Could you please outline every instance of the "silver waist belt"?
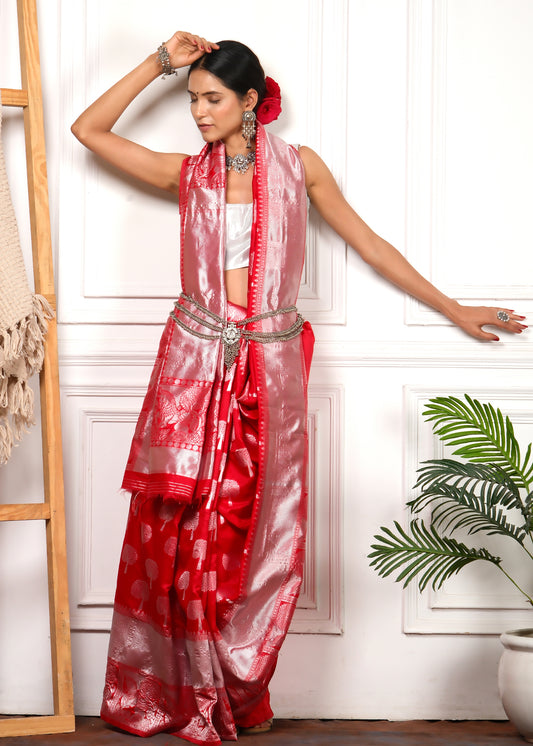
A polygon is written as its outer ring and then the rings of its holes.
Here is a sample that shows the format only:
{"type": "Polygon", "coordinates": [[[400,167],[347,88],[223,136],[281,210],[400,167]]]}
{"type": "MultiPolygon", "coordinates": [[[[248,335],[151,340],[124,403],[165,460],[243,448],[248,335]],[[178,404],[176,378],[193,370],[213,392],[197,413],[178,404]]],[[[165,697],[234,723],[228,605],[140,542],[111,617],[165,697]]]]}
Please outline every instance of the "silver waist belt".
{"type": "Polygon", "coordinates": [[[204,307],[191,297],[181,292],[180,298],[174,303],[175,308],[169,316],[181,327],[193,335],[203,339],[221,339],[224,346],[224,361],[227,368],[231,367],[238,353],[241,339],[251,340],[265,344],[273,342],[289,340],[295,337],[301,332],[304,322],[303,318],[298,312],[295,322],[284,330],[267,332],[253,331],[243,328],[248,324],[268,318],[298,311],[295,305],[235,321],[229,321],[221,317],[204,307]],[[207,329],[211,330],[214,334],[197,331],[186,324],[184,320],[179,318],[178,313],[183,314],[207,329]],[[213,323],[201,317],[181,304],[179,300],[184,300],[193,305],[196,309],[212,319],[213,323]]]}

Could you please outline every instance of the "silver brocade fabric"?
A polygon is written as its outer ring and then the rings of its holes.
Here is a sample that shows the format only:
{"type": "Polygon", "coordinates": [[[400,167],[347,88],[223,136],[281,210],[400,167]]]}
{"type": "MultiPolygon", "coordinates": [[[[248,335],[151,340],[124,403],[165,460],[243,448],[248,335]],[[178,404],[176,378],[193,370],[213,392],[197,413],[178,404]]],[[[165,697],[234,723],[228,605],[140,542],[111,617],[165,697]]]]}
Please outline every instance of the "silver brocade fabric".
{"type": "MultiPolygon", "coordinates": [[[[290,340],[265,344],[243,340],[256,383],[259,409],[259,472],[254,514],[242,561],[240,602],[233,607],[231,619],[215,635],[198,634],[189,639],[178,640],[159,635],[153,625],[116,611],[109,658],[121,657],[121,664],[135,671],[164,678],[169,686],[192,687],[197,702],[212,702],[226,688],[235,722],[244,719],[250,709],[250,689],[266,688],[276,665],[278,652],[290,624],[302,580],[307,503],[307,381],[313,332],[307,322],[301,334],[290,340]],[[231,683],[222,680],[220,660],[225,671],[231,671],[231,683]],[[186,660],[196,661],[194,678],[186,660]]],[[[150,496],[160,495],[188,503],[207,497],[218,476],[213,473],[221,383],[225,378],[221,340],[203,340],[168,320],[127,464],[122,488],[150,496]],[[184,403],[177,412],[175,401],[184,403]]],[[[250,257],[247,317],[296,304],[304,258],[307,210],[303,164],[296,149],[257,126],[254,184],[254,219],[250,257]]],[[[219,316],[228,318],[224,279],[225,153],[223,143],[216,143],[185,162],[182,172],[180,207],[182,231],[181,275],[183,292],[219,316]]],[[[193,719],[175,734],[197,743],[220,743],[220,736],[234,740],[235,731],[230,722],[223,733],[206,727],[204,707],[199,706],[203,722],[193,719]]],[[[265,332],[282,330],[295,321],[295,312],[252,323],[249,328],[265,332]]],[[[141,712],[132,732],[147,734],[168,728],[165,719],[142,723],[141,712]]],[[[109,719],[120,723],[120,698],[103,703],[109,719]]]]}

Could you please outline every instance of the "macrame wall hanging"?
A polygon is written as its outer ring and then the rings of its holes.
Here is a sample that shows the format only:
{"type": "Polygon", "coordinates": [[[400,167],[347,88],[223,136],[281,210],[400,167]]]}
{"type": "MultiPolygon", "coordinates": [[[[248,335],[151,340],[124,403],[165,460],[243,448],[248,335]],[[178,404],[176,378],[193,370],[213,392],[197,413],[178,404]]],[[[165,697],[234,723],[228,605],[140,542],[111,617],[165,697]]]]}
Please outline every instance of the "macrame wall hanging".
{"type": "Polygon", "coordinates": [[[7,462],[11,454],[13,445],[34,422],[34,394],[27,380],[41,369],[44,356],[44,338],[47,328],[47,320],[53,318],[53,311],[45,298],[31,292],[26,274],[15,215],[7,178],[2,140],[2,108],[0,99],[0,464],[7,462]]]}

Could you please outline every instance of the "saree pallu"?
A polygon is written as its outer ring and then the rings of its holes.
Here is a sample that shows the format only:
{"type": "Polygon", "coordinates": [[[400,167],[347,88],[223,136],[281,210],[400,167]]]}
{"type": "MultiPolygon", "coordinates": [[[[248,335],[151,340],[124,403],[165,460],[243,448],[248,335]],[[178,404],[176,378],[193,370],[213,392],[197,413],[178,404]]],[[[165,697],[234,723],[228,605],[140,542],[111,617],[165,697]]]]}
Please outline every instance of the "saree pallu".
{"type": "Polygon", "coordinates": [[[293,614],[302,579],[306,523],[307,379],[313,343],[312,331],[307,321],[298,337],[278,341],[275,336],[295,322],[296,312],[274,315],[249,323],[251,331],[273,335],[268,344],[242,338],[236,362],[227,369],[220,338],[205,333],[201,308],[229,321],[246,319],[292,307],[296,299],[303,262],[307,210],[303,167],[297,151],[257,126],[254,204],[247,310],[233,306],[226,301],[224,279],[225,150],[217,142],[183,164],[180,192],[182,236],[182,288],[195,303],[200,323],[177,308],[178,317],[190,327],[190,332],[170,318],[165,329],[127,464],[123,485],[133,496],[119,573],[102,715],[109,723],[142,736],[167,731],[197,744],[219,744],[221,739],[236,740],[237,726],[252,726],[271,717],[267,688],[293,614]]]}

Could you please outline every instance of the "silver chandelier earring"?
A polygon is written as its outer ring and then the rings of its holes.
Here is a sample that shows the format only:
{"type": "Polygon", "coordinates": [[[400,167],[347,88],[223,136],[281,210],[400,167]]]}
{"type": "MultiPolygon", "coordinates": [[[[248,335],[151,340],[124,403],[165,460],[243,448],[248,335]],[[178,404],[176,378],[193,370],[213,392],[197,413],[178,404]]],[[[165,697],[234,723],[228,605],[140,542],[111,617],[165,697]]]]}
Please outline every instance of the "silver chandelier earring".
{"type": "Polygon", "coordinates": [[[252,141],[255,137],[256,129],[255,123],[256,117],[255,113],[252,111],[244,111],[242,115],[242,135],[243,139],[247,140],[246,148],[251,150],[252,146],[252,141]]]}

